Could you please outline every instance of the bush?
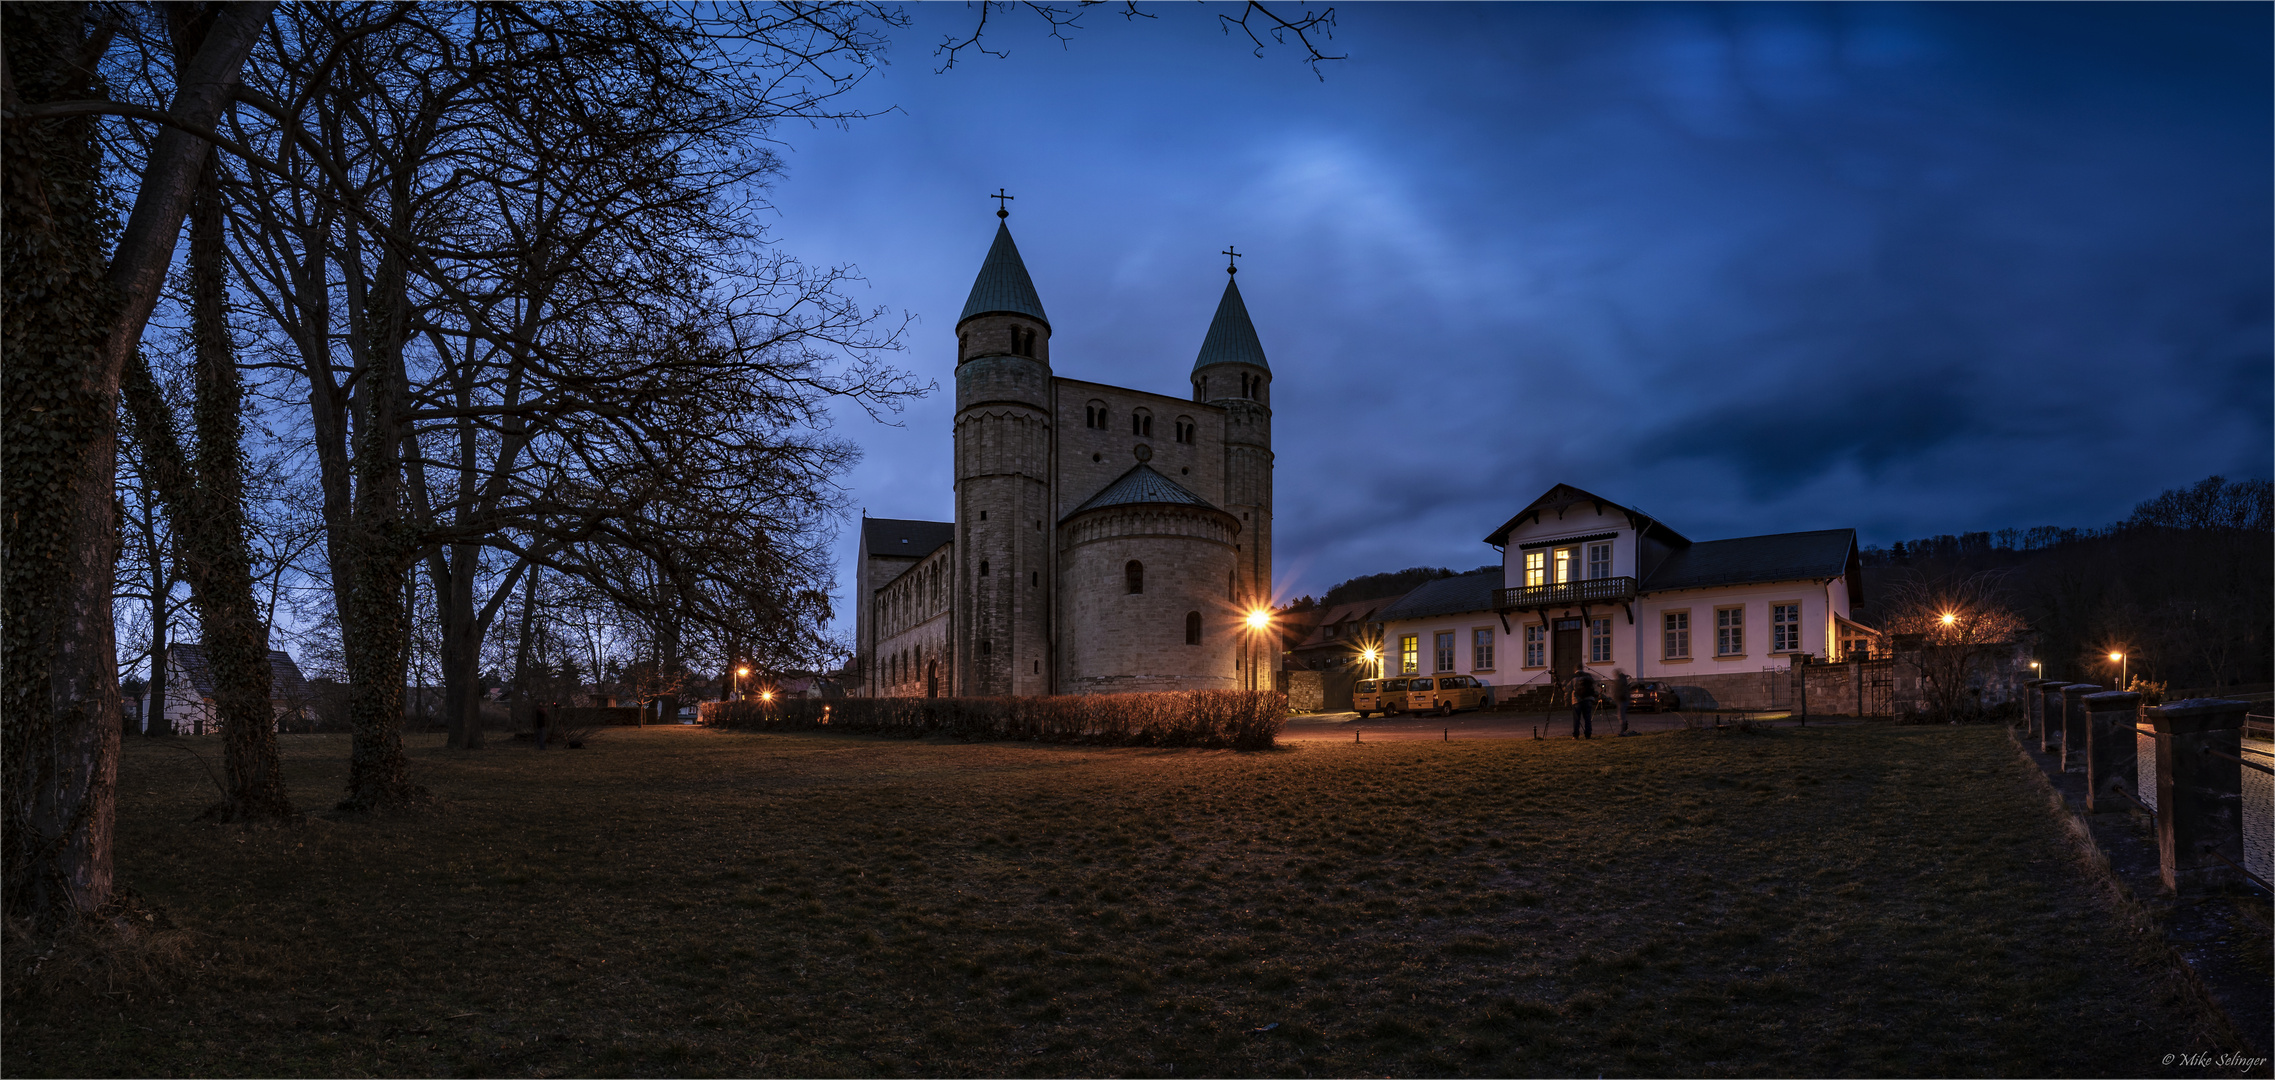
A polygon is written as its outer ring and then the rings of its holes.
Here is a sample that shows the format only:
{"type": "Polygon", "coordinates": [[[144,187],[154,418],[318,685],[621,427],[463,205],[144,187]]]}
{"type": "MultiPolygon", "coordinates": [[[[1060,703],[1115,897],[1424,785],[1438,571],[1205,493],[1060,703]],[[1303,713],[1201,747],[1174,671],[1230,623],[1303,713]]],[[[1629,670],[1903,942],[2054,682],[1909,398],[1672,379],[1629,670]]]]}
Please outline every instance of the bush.
{"type": "Polygon", "coordinates": [[[787,699],[771,702],[705,702],[698,709],[701,724],[741,730],[807,729],[826,725],[840,729],[913,738],[937,734],[964,738],[1075,742],[1107,745],[1270,749],[1287,718],[1287,701],[1283,692],[1185,691],[1048,697],[787,699]]]}

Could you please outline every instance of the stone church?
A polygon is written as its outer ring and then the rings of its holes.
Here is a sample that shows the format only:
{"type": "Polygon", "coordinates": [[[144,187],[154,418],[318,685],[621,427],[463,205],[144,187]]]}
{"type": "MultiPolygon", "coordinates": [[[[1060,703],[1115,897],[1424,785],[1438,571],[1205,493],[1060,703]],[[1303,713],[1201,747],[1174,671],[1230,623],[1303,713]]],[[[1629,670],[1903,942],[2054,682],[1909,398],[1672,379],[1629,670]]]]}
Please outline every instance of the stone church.
{"type": "Polygon", "coordinates": [[[953,522],[863,518],[855,569],[857,657],[849,689],[870,696],[994,696],[1270,687],[1278,652],[1244,618],[1269,603],[1272,578],[1271,371],[1235,281],[1230,278],[1192,366],[1190,398],[1060,376],[1053,372],[1050,321],[1000,210],[999,227],[956,326],[953,522]]]}

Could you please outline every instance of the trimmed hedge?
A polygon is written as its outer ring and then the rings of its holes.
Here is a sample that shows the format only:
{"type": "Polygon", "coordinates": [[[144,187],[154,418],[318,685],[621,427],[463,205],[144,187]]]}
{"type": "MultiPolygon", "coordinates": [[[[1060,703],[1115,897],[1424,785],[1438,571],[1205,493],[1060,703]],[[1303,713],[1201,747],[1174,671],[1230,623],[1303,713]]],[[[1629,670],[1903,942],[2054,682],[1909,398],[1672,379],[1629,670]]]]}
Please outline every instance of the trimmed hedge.
{"type": "Polygon", "coordinates": [[[705,725],[744,730],[780,730],[828,727],[911,738],[937,734],[969,738],[1091,743],[1103,745],[1264,749],[1272,747],[1287,718],[1287,695],[1278,692],[1186,691],[1037,697],[784,699],[773,702],[703,702],[698,709],[699,721],[705,725]]]}

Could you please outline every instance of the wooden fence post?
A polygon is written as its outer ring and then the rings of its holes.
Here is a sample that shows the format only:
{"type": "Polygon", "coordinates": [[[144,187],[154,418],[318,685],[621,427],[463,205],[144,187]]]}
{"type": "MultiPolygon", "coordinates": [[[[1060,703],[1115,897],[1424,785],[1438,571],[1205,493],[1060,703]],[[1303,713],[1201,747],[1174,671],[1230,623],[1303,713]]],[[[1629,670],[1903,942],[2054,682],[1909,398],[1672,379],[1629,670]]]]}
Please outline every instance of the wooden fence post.
{"type": "Polygon", "coordinates": [[[2242,864],[2241,730],[2249,703],[2222,699],[2189,699],[2145,710],[2157,734],[2157,824],[2162,878],[2174,891],[2211,889],[2241,879],[2235,868],[2242,864]]]}

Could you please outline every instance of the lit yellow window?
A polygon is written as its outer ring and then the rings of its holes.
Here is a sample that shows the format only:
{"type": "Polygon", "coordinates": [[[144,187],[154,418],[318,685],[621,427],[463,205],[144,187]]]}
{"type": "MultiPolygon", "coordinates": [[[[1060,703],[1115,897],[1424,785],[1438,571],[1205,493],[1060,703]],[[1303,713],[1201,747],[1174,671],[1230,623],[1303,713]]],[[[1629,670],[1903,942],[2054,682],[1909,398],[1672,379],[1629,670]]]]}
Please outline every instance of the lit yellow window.
{"type": "Polygon", "coordinates": [[[1538,587],[1546,584],[1546,552],[1537,550],[1524,553],[1524,586],[1529,587],[1538,587]]]}

